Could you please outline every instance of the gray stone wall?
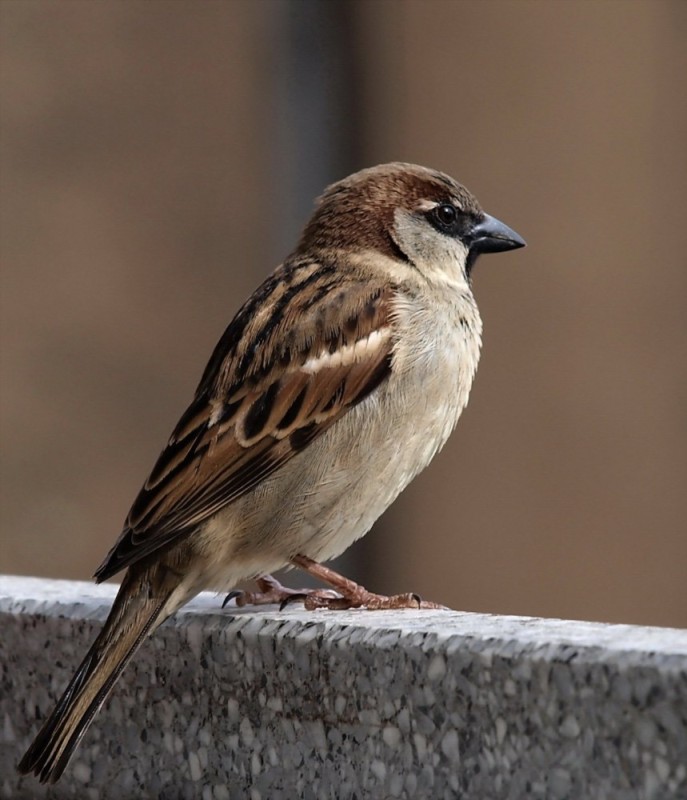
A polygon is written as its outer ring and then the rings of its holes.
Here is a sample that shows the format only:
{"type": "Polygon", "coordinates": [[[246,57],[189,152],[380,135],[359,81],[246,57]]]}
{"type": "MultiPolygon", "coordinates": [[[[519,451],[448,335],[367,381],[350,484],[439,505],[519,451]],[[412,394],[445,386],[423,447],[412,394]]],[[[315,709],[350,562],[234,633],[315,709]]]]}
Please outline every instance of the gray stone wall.
{"type": "Polygon", "coordinates": [[[47,788],[15,774],[14,765],[64,686],[105,617],[116,587],[72,582],[0,577],[0,798],[199,798],[203,800],[309,798],[674,798],[687,797],[687,631],[668,629],[446,612],[332,612],[220,610],[220,598],[204,594],[166,623],[144,646],[125,673],[58,785],[47,788]]]}

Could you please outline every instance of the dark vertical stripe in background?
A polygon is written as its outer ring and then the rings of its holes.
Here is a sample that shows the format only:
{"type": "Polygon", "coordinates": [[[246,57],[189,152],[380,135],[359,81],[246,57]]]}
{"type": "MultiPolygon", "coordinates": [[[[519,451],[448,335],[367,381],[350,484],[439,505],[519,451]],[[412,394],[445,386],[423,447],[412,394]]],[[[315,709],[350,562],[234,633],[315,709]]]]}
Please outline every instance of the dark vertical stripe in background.
{"type": "MultiPolygon", "coordinates": [[[[272,90],[273,137],[268,136],[272,172],[275,176],[276,198],[268,202],[276,202],[275,224],[271,244],[274,264],[283,259],[293,246],[304,223],[312,211],[314,200],[328,184],[366,165],[364,149],[366,134],[363,116],[361,55],[357,30],[359,3],[355,1],[288,0],[274,5],[275,15],[272,90]]],[[[360,545],[344,554],[330,565],[357,580],[363,580],[360,545]]],[[[290,575],[285,581],[294,585],[319,585],[305,575],[290,575]]]]}
{"type": "Polygon", "coordinates": [[[326,185],[364,166],[363,142],[365,138],[364,123],[361,113],[361,76],[356,30],[357,2],[323,2],[319,0],[290,0],[273,6],[277,15],[274,40],[273,68],[273,138],[269,152],[278,195],[278,224],[273,236],[274,260],[281,260],[294,245],[296,237],[312,209],[314,200],[326,185]]]}

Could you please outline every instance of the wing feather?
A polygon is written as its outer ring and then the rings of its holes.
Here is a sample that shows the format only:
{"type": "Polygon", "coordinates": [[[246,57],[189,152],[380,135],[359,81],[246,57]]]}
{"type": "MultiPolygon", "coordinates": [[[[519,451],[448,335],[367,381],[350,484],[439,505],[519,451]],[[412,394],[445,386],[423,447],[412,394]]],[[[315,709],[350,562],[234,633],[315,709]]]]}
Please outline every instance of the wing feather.
{"type": "Polygon", "coordinates": [[[395,289],[387,285],[373,287],[349,276],[327,271],[325,283],[312,280],[319,273],[311,261],[302,261],[285,265],[266,281],[241,309],[221,339],[205,371],[194,400],[180,420],[131,509],[121,536],[95,574],[99,582],[191,533],[201,523],[254,488],[290,460],[380,385],[390,375],[392,346],[391,307],[395,289]],[[263,313],[273,294],[272,315],[263,313]]]}

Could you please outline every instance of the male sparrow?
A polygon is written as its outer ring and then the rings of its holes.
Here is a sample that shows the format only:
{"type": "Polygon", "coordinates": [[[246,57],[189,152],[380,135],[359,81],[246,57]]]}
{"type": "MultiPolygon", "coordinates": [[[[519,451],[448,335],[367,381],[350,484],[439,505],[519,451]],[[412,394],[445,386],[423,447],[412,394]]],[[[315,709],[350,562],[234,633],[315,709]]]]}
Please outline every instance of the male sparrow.
{"type": "Polygon", "coordinates": [[[42,782],[55,782],[120,674],[146,636],[201,590],[226,590],[245,578],[257,578],[260,592],[230,594],[240,604],[290,600],[292,593],[268,574],[289,565],[299,566],[337,591],[298,591],[308,608],[366,608],[438,607],[411,594],[383,598],[322,566],[360,538],[445,443],[466,404],[479,359],[482,325],[469,280],[477,255],[525,246],[522,237],[483,211],[474,196],[460,184],[440,172],[408,164],[394,163],[363,170],[327,188],[292,254],[259,287],[237,313],[214,350],[196,392],[130,510],[121,535],[95,574],[98,583],[127,568],[107,621],[17,769],[35,773],[42,782]]]}

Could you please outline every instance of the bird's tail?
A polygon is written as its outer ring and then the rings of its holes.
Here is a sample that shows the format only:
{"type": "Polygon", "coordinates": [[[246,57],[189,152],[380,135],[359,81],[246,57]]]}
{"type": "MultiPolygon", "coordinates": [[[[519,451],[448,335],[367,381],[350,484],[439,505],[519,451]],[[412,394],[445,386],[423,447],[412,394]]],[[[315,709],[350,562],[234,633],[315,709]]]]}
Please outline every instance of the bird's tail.
{"type": "Polygon", "coordinates": [[[174,609],[165,608],[178,581],[154,580],[157,576],[148,572],[129,570],[122,584],[103,629],[89,650],[52,713],[17,766],[18,771],[23,774],[34,773],[42,783],[54,783],[59,779],[74,751],[98,711],[109,695],[117,679],[142,642],[174,609]]]}

